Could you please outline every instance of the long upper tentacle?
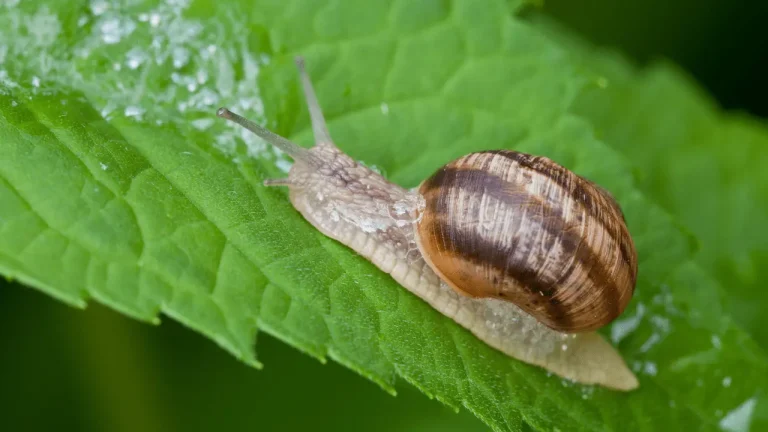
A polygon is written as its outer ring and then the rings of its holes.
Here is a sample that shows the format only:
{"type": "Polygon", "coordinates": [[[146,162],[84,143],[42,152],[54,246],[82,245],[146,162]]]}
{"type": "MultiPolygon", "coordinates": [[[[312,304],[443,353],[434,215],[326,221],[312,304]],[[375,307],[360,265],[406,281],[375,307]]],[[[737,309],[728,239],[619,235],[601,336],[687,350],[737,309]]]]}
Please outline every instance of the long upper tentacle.
{"type": "Polygon", "coordinates": [[[217,116],[224,118],[237,124],[247,129],[263,139],[272,145],[278,148],[297,161],[309,163],[311,158],[308,150],[286,139],[247,119],[225,108],[219,108],[217,112],[217,116]]]}
{"type": "Polygon", "coordinates": [[[324,145],[335,146],[330,136],[324,117],[309,76],[305,69],[303,57],[298,56],[295,60],[301,79],[305,97],[311,119],[312,127],[316,143],[316,145],[324,145]]]}

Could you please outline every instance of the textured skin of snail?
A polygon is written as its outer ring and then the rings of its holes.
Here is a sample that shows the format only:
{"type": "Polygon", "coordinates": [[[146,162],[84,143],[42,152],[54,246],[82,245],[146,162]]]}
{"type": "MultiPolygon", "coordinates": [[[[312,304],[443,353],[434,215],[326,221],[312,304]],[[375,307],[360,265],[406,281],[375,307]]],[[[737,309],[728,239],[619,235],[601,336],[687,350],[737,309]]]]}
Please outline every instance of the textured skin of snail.
{"type": "Polygon", "coordinates": [[[639,383],[616,349],[594,330],[620,315],[632,295],[637,271],[636,256],[619,207],[607,192],[547,159],[509,151],[493,151],[470,154],[446,165],[412,191],[387,181],[384,177],[346,155],[332,142],[302,59],[297,60],[317,144],[307,150],[221,107],[217,115],[244,126],[295,159],[287,178],[264,181],[269,186],[288,186],[290,202],[314,228],[354,250],[442,314],[458,323],[490,346],[518,360],[541,367],[565,379],[625,391],[636,389],[639,383]]]}

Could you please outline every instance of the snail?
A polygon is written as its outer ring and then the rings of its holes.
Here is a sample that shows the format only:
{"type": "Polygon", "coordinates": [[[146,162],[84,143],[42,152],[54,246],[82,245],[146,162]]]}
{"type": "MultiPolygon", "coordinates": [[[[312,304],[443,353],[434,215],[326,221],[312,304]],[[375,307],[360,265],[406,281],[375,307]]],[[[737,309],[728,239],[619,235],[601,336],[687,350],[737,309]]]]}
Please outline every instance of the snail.
{"type": "Polygon", "coordinates": [[[341,151],[332,140],[302,57],[295,58],[316,144],[309,149],[298,145],[223,107],[216,114],[251,131],[295,160],[286,178],[264,180],[264,186],[288,186],[290,203],[319,232],[351,248],[444,315],[458,323],[488,345],[513,358],[540,367],[556,375],[578,383],[625,391],[638,388],[638,381],[615,348],[596,331],[621,315],[633,295],[637,276],[637,255],[620,206],[608,191],[547,158],[508,150],[477,151],[445,164],[413,190],[402,188],[341,151]]]}

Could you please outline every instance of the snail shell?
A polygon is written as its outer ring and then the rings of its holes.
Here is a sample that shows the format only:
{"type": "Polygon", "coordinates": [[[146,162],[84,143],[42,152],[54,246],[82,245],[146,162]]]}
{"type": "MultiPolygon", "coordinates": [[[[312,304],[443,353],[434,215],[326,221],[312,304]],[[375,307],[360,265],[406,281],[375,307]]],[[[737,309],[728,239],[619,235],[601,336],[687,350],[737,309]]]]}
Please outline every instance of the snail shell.
{"type": "Polygon", "coordinates": [[[469,154],[447,164],[420,185],[419,192],[427,199],[421,222],[417,226],[417,242],[424,258],[442,279],[458,292],[475,297],[491,297],[512,302],[552,329],[570,333],[596,330],[612,321],[622,313],[633,294],[637,271],[637,257],[620,208],[606,192],[549,159],[511,151],[500,150],[469,154]]]}
{"type": "Polygon", "coordinates": [[[509,151],[490,151],[470,154],[449,163],[415,189],[409,190],[392,183],[344,153],[333,143],[302,59],[297,60],[316,143],[312,148],[306,149],[222,107],[216,114],[245,127],[295,159],[287,178],[264,180],[266,186],[288,186],[290,203],[319,231],[356,251],[414,294],[488,344],[507,355],[579,383],[596,384],[623,391],[635,389],[639,383],[617,351],[593,329],[609,323],[623,311],[632,294],[637,271],[636,254],[619,207],[606,191],[547,159],[509,151]]]}

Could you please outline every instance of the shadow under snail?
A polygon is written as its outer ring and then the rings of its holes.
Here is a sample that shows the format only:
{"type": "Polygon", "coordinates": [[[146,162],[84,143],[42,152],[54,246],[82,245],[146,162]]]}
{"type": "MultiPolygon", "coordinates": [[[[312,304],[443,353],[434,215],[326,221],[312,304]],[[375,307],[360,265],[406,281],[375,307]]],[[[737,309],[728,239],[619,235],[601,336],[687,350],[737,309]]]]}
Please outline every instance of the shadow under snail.
{"type": "Polygon", "coordinates": [[[444,165],[414,189],[404,189],[346,155],[332,141],[304,63],[300,56],[296,61],[310,115],[316,145],[306,149],[222,107],[216,115],[243,126],[295,160],[286,178],[264,180],[266,186],[288,186],[290,203],[319,231],[351,248],[444,315],[457,322],[487,344],[512,357],[543,368],[568,380],[626,391],[637,388],[638,382],[616,349],[594,330],[609,324],[622,313],[633,295],[637,276],[637,254],[618,202],[604,189],[547,158],[506,150],[482,151],[468,154],[444,165]]]}

